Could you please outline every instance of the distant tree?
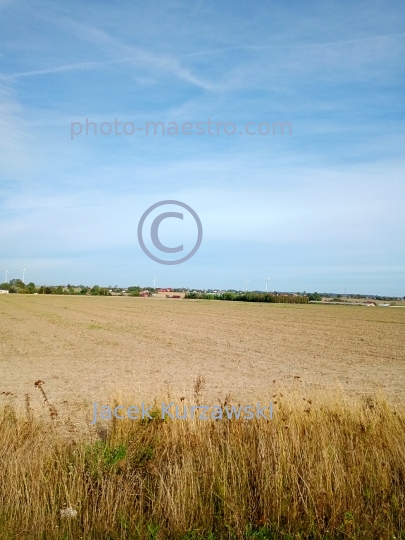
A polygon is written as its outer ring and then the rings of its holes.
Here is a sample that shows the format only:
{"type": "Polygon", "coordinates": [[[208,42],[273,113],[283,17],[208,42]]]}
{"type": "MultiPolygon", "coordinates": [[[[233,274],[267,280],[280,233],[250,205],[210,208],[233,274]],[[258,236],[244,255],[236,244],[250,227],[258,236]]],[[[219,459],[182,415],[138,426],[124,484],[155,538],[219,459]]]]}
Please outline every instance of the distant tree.
{"type": "Polygon", "coordinates": [[[95,285],[90,291],[91,295],[100,295],[100,287],[97,285],[95,285]]]}
{"type": "Polygon", "coordinates": [[[100,288],[99,291],[99,295],[105,296],[109,296],[110,295],[109,290],[110,289],[104,288],[100,288]]]}
{"type": "Polygon", "coordinates": [[[28,294],[34,294],[36,291],[35,283],[31,282],[25,287],[25,292],[28,294]]]}
{"type": "Polygon", "coordinates": [[[130,296],[135,297],[139,297],[140,293],[140,289],[134,289],[129,292],[129,294],[130,296]]]}
{"type": "Polygon", "coordinates": [[[139,297],[139,295],[141,288],[138,286],[129,286],[127,290],[130,296],[137,297],[139,297]]]}
{"type": "Polygon", "coordinates": [[[10,285],[14,287],[15,288],[19,289],[23,289],[25,286],[21,279],[13,279],[11,280],[10,281],[10,285]]]}
{"type": "Polygon", "coordinates": [[[322,301],[322,297],[319,293],[315,292],[313,293],[308,295],[310,301],[322,301]]]}

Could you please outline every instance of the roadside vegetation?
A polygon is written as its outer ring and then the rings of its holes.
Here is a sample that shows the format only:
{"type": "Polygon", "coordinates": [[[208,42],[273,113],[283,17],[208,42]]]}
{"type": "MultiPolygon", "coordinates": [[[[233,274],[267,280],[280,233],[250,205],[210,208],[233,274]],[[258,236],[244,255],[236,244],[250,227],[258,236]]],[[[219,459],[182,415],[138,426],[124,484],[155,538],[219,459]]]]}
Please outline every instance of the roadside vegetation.
{"type": "MultiPolygon", "coordinates": [[[[70,420],[61,418],[43,390],[43,381],[36,381],[50,416],[49,422],[40,422],[32,410],[27,393],[25,415],[9,405],[0,410],[0,538],[61,539],[118,539],[207,540],[298,539],[405,539],[405,412],[390,405],[381,397],[367,397],[355,399],[295,395],[278,392],[273,395],[274,411],[273,420],[162,420],[156,410],[151,421],[112,420],[96,423],[98,431],[73,437],[68,430],[70,420]]],[[[195,385],[195,402],[199,402],[203,379],[199,378],[195,385]]],[[[225,397],[222,406],[230,405],[225,397]]]]}

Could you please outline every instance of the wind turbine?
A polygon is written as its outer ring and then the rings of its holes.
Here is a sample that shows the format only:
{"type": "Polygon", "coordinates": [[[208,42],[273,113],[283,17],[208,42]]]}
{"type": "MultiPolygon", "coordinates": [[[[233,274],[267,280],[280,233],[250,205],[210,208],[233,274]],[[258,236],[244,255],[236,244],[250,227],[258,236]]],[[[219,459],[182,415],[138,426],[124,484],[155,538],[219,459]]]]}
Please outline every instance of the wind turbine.
{"type": "Polygon", "coordinates": [[[22,282],[25,283],[25,276],[26,270],[25,268],[21,271],[23,275],[23,277],[22,282]]]}
{"type": "Polygon", "coordinates": [[[5,270],[5,274],[4,272],[5,276],[5,283],[8,283],[8,274],[9,272],[6,268],[5,270]]]}
{"type": "Polygon", "coordinates": [[[245,282],[245,292],[247,292],[247,288],[248,286],[249,280],[244,280],[245,282]]]}
{"type": "Polygon", "coordinates": [[[153,281],[154,285],[154,289],[156,289],[156,285],[157,279],[155,275],[153,281]]]}
{"type": "Polygon", "coordinates": [[[270,278],[269,276],[268,278],[264,278],[266,283],[266,293],[268,290],[268,282],[270,278]]]}

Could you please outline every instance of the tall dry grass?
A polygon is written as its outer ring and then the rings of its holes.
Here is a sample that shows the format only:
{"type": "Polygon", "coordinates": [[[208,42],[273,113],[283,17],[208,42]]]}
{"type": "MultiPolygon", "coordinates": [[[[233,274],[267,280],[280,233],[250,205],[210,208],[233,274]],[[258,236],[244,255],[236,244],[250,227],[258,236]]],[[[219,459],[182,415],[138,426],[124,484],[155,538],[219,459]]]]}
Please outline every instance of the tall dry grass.
{"type": "Polygon", "coordinates": [[[38,539],[174,539],[357,538],[372,539],[405,538],[405,412],[392,407],[382,398],[369,398],[356,401],[330,397],[307,399],[285,394],[275,403],[273,420],[229,421],[161,420],[158,416],[151,421],[107,421],[100,423],[97,438],[68,438],[54,414],[50,423],[39,422],[27,402],[26,418],[11,407],[4,407],[0,416],[0,538],[38,539]]]}

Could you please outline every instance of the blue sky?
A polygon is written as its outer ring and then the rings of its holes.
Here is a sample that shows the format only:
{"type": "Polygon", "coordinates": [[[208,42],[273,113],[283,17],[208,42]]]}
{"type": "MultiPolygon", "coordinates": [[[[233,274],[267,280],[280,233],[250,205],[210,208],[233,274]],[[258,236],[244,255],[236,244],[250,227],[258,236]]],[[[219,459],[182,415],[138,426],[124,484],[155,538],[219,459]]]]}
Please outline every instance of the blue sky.
{"type": "MultiPolygon", "coordinates": [[[[42,284],[76,283],[108,285],[151,284],[155,274],[159,285],[207,288],[243,288],[247,278],[251,289],[264,289],[264,277],[270,276],[270,290],[351,292],[405,295],[405,207],[404,168],[405,4],[400,1],[325,1],[253,2],[179,1],[142,2],[0,0],[0,270],[8,268],[9,278],[20,277],[22,268],[27,268],[26,280],[42,284]],[[164,199],[180,200],[191,206],[201,218],[205,235],[198,253],[183,265],[162,266],[147,258],[138,245],[136,230],[140,217],[149,206],[164,199]],[[235,136],[154,136],[136,132],[133,136],[102,135],[70,137],[71,122],[85,122],[86,118],[99,124],[117,119],[140,126],[148,122],[233,122],[238,128],[235,136]],[[245,122],[291,122],[293,135],[239,136],[245,122]]],[[[160,237],[169,245],[186,244],[192,230],[187,221],[165,220],[160,237]]]]}

